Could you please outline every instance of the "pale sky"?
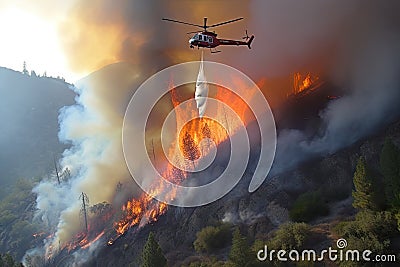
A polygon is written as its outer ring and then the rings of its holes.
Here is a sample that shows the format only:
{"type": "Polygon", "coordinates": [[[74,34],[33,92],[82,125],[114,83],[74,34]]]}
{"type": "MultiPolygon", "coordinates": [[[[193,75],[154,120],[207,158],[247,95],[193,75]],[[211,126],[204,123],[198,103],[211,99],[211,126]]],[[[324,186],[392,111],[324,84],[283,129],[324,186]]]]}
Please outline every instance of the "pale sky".
{"type": "MultiPolygon", "coordinates": [[[[28,71],[34,70],[36,74],[41,75],[46,71],[48,76],[60,76],[65,78],[67,82],[73,83],[88,73],[76,73],[68,66],[68,62],[59,39],[58,25],[65,18],[68,7],[65,3],[56,6],[49,1],[4,1],[0,0],[0,66],[20,71],[23,69],[23,63],[25,60],[28,71]]],[[[55,2],[60,3],[60,1],[55,2]]]]}

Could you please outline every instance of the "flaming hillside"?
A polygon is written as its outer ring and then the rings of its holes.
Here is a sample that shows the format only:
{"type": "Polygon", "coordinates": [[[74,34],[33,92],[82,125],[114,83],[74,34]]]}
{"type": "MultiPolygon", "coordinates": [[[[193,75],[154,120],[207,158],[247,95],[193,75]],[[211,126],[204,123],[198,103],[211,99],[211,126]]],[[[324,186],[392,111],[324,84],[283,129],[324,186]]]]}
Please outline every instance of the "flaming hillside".
{"type": "MultiPolygon", "coordinates": [[[[180,164],[182,169],[184,164],[190,171],[193,167],[196,161],[200,161],[210,152],[211,146],[211,142],[215,147],[229,139],[229,134],[234,134],[238,126],[234,122],[222,105],[218,105],[216,110],[214,119],[206,117],[202,118],[198,118],[196,105],[193,98],[185,110],[178,105],[183,101],[177,89],[171,86],[170,91],[171,99],[176,117],[176,121],[177,129],[181,129],[173,142],[168,149],[168,157],[173,159],[180,164]],[[224,124],[217,122],[222,120],[224,124]],[[185,121],[189,122],[183,125],[185,121]]],[[[144,193],[138,198],[133,198],[122,206],[123,218],[114,224],[117,234],[117,238],[122,235],[130,228],[134,226],[142,226],[147,223],[157,221],[159,216],[167,210],[168,206],[164,203],[154,200],[153,196],[144,193]]],[[[240,98],[230,91],[221,87],[216,88],[215,98],[223,103],[226,102],[230,104],[235,112],[245,123],[249,120],[251,112],[245,102],[240,98]]],[[[176,184],[182,184],[191,174],[168,163],[167,163],[163,173],[163,177],[169,181],[176,184]]],[[[168,188],[162,188],[161,184],[156,184],[152,186],[155,196],[162,191],[167,191],[168,198],[174,199],[176,192],[172,191],[168,191],[168,188]]],[[[115,238],[108,240],[108,245],[113,245],[115,238]]],[[[251,97],[252,89],[249,88],[248,92],[251,97]]]]}

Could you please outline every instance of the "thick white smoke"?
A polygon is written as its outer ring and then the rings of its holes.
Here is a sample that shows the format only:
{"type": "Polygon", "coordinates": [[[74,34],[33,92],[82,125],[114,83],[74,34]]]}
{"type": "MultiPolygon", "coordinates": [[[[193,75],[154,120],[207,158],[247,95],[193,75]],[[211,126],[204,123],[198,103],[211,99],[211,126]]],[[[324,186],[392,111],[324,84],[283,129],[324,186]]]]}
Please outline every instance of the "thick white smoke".
{"type": "Polygon", "coordinates": [[[82,202],[79,198],[81,192],[86,192],[91,205],[105,201],[113,204],[118,182],[122,183],[125,189],[131,192],[135,192],[136,188],[126,167],[122,151],[121,131],[124,111],[140,76],[140,72],[127,63],[119,63],[107,67],[78,82],[76,88],[78,95],[76,100],[77,104],[62,109],[59,116],[60,130],[59,136],[62,141],[71,144],[71,148],[64,152],[61,162],[62,167],[68,166],[71,171],[71,176],[69,180],[63,180],[59,185],[56,180],[50,181],[45,179],[32,190],[37,194],[37,210],[36,219],[41,221],[53,235],[44,242],[44,249],[36,251],[46,251],[47,255],[58,252],[74,235],[84,230],[83,218],[79,215],[82,202]]]}

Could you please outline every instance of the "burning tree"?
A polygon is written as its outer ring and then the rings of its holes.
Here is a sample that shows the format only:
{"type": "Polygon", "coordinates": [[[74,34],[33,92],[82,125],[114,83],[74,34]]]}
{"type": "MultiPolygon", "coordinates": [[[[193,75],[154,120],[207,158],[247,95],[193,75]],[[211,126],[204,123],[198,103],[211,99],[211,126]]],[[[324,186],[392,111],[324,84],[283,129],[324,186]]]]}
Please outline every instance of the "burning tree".
{"type": "Polygon", "coordinates": [[[211,131],[207,123],[205,123],[205,124],[202,128],[202,132],[203,138],[209,138],[210,140],[211,136],[211,131]]]}
{"type": "Polygon", "coordinates": [[[191,135],[187,132],[186,131],[182,141],[182,146],[183,154],[185,158],[192,161],[194,166],[194,160],[198,159],[200,156],[200,152],[198,147],[191,135]]]}
{"type": "MultiPolygon", "coordinates": [[[[203,138],[207,138],[207,145],[206,149],[208,149],[210,145],[210,143],[209,139],[211,139],[211,131],[207,123],[205,123],[201,130],[202,136],[203,138]]],[[[202,149],[202,154],[204,154],[204,152],[202,149]]]]}
{"type": "Polygon", "coordinates": [[[180,169],[176,168],[173,168],[172,171],[172,176],[174,180],[174,182],[180,184],[185,178],[184,172],[180,169]]]}

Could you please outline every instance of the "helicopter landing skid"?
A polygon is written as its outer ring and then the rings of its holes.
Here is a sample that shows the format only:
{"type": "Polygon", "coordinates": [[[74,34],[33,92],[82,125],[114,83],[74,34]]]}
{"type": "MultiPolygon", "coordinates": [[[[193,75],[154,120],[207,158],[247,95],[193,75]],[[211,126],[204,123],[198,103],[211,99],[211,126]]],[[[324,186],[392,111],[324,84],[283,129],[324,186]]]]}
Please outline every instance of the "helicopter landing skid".
{"type": "Polygon", "coordinates": [[[222,51],[220,51],[215,49],[214,52],[210,47],[210,52],[213,53],[218,53],[222,51]]]}

